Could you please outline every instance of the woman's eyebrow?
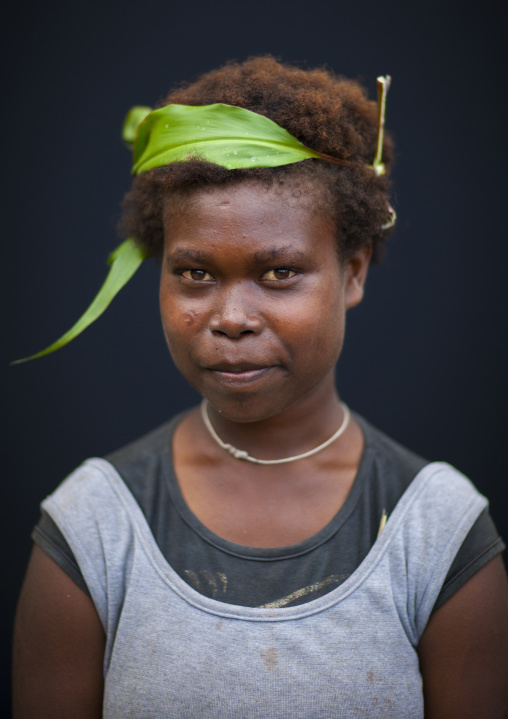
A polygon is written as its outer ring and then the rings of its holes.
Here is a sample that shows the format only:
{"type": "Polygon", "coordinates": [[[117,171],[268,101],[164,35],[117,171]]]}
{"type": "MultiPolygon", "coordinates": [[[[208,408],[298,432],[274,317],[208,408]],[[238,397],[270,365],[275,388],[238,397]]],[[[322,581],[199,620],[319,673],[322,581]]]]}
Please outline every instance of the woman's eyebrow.
{"type": "MultiPolygon", "coordinates": [[[[306,253],[301,250],[295,248],[291,245],[283,245],[255,251],[253,255],[253,260],[257,263],[262,264],[280,260],[289,261],[302,260],[306,258],[306,253]]],[[[191,261],[201,263],[211,263],[213,259],[211,255],[204,250],[196,248],[182,248],[176,248],[167,254],[166,261],[171,264],[191,261]]]]}
{"type": "Polygon", "coordinates": [[[176,248],[166,255],[166,262],[173,264],[186,261],[190,261],[200,263],[206,263],[211,261],[210,256],[203,250],[192,248],[176,248]]]}
{"type": "Polygon", "coordinates": [[[259,250],[254,253],[254,260],[261,264],[282,260],[286,262],[291,261],[304,260],[306,257],[306,253],[301,250],[295,248],[291,245],[282,245],[284,246],[274,247],[264,250],[259,250]]]}

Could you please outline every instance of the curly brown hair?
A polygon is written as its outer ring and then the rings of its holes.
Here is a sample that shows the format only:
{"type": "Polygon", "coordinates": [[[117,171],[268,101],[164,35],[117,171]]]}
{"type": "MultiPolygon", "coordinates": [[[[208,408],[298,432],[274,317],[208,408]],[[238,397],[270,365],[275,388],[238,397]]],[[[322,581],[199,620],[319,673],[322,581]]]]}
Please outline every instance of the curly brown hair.
{"type": "Polygon", "coordinates": [[[230,170],[202,160],[177,162],[145,172],[134,178],[132,188],[125,196],[119,228],[123,236],[133,236],[152,256],[161,257],[163,244],[163,198],[172,191],[180,193],[207,186],[231,184],[247,180],[256,180],[269,185],[309,187],[309,181],[336,225],[339,255],[346,259],[365,244],[372,244],[372,262],[379,262],[381,246],[390,231],[381,229],[388,219],[388,181],[392,144],[389,136],[385,135],[382,158],[388,173],[378,177],[370,166],[375,156],[378,125],[376,103],[368,100],[365,89],[357,82],[337,75],[326,69],[306,70],[279,62],[273,56],[252,57],[241,63],[231,62],[220,68],[204,74],[196,81],[174,90],[156,106],[161,107],[172,103],[196,106],[221,103],[242,107],[270,118],[311,149],[347,161],[345,166],[312,159],[280,167],[230,170]]]}

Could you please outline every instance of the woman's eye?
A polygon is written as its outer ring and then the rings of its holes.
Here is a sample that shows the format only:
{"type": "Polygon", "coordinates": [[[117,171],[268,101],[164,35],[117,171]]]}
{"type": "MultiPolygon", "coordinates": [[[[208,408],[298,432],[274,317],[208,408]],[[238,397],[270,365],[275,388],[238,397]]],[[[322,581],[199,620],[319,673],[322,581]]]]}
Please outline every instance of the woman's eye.
{"type": "Polygon", "coordinates": [[[197,269],[190,269],[184,271],[180,273],[182,277],[189,280],[198,281],[209,281],[213,280],[212,275],[208,272],[203,270],[197,269]]]}
{"type": "Polygon", "coordinates": [[[263,279],[271,281],[278,280],[284,280],[292,278],[297,273],[287,268],[278,268],[267,271],[263,275],[263,279]]]}

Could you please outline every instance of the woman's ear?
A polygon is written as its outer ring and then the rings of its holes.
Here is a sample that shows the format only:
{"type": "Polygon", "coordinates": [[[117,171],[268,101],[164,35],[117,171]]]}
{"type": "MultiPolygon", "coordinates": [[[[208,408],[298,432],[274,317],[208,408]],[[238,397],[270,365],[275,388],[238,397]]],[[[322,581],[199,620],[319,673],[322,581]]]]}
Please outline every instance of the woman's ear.
{"type": "Polygon", "coordinates": [[[360,303],[364,295],[364,288],[372,252],[372,248],[371,244],[367,244],[356,252],[345,264],[344,275],[345,297],[345,303],[346,309],[353,307],[360,303]]]}

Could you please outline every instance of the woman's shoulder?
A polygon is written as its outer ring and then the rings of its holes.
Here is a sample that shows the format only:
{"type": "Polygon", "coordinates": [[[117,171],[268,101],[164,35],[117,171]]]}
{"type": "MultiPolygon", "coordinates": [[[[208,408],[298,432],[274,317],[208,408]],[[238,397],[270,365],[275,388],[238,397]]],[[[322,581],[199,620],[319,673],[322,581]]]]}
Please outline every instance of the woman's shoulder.
{"type": "Polygon", "coordinates": [[[364,489],[362,494],[364,502],[375,502],[379,511],[384,511],[389,517],[399,501],[423,469],[432,463],[391,438],[360,415],[355,412],[354,416],[360,427],[364,436],[364,449],[358,471],[357,479],[364,489]]]}
{"type": "Polygon", "coordinates": [[[156,501],[160,493],[158,489],[168,474],[168,469],[172,466],[171,449],[172,434],[182,415],[178,415],[162,425],[123,447],[103,457],[92,457],[86,460],[65,478],[55,490],[42,503],[41,508],[52,517],[66,517],[71,524],[75,521],[82,521],[88,512],[94,516],[98,513],[109,511],[120,502],[130,504],[133,497],[144,511],[147,500],[156,501]]]}
{"type": "Polygon", "coordinates": [[[188,412],[181,412],[156,428],[118,449],[105,455],[104,459],[111,464],[122,474],[121,469],[127,469],[134,466],[140,467],[162,457],[164,453],[171,449],[171,442],[174,431],[179,422],[188,412]]]}
{"type": "Polygon", "coordinates": [[[402,445],[374,426],[361,416],[354,414],[365,436],[365,448],[358,474],[364,473],[369,483],[369,491],[383,496],[387,512],[394,508],[408,490],[412,493],[421,492],[426,485],[429,493],[440,492],[442,496],[449,494],[451,500],[459,494],[465,497],[482,496],[469,478],[450,464],[444,461],[429,460],[402,445]]]}

